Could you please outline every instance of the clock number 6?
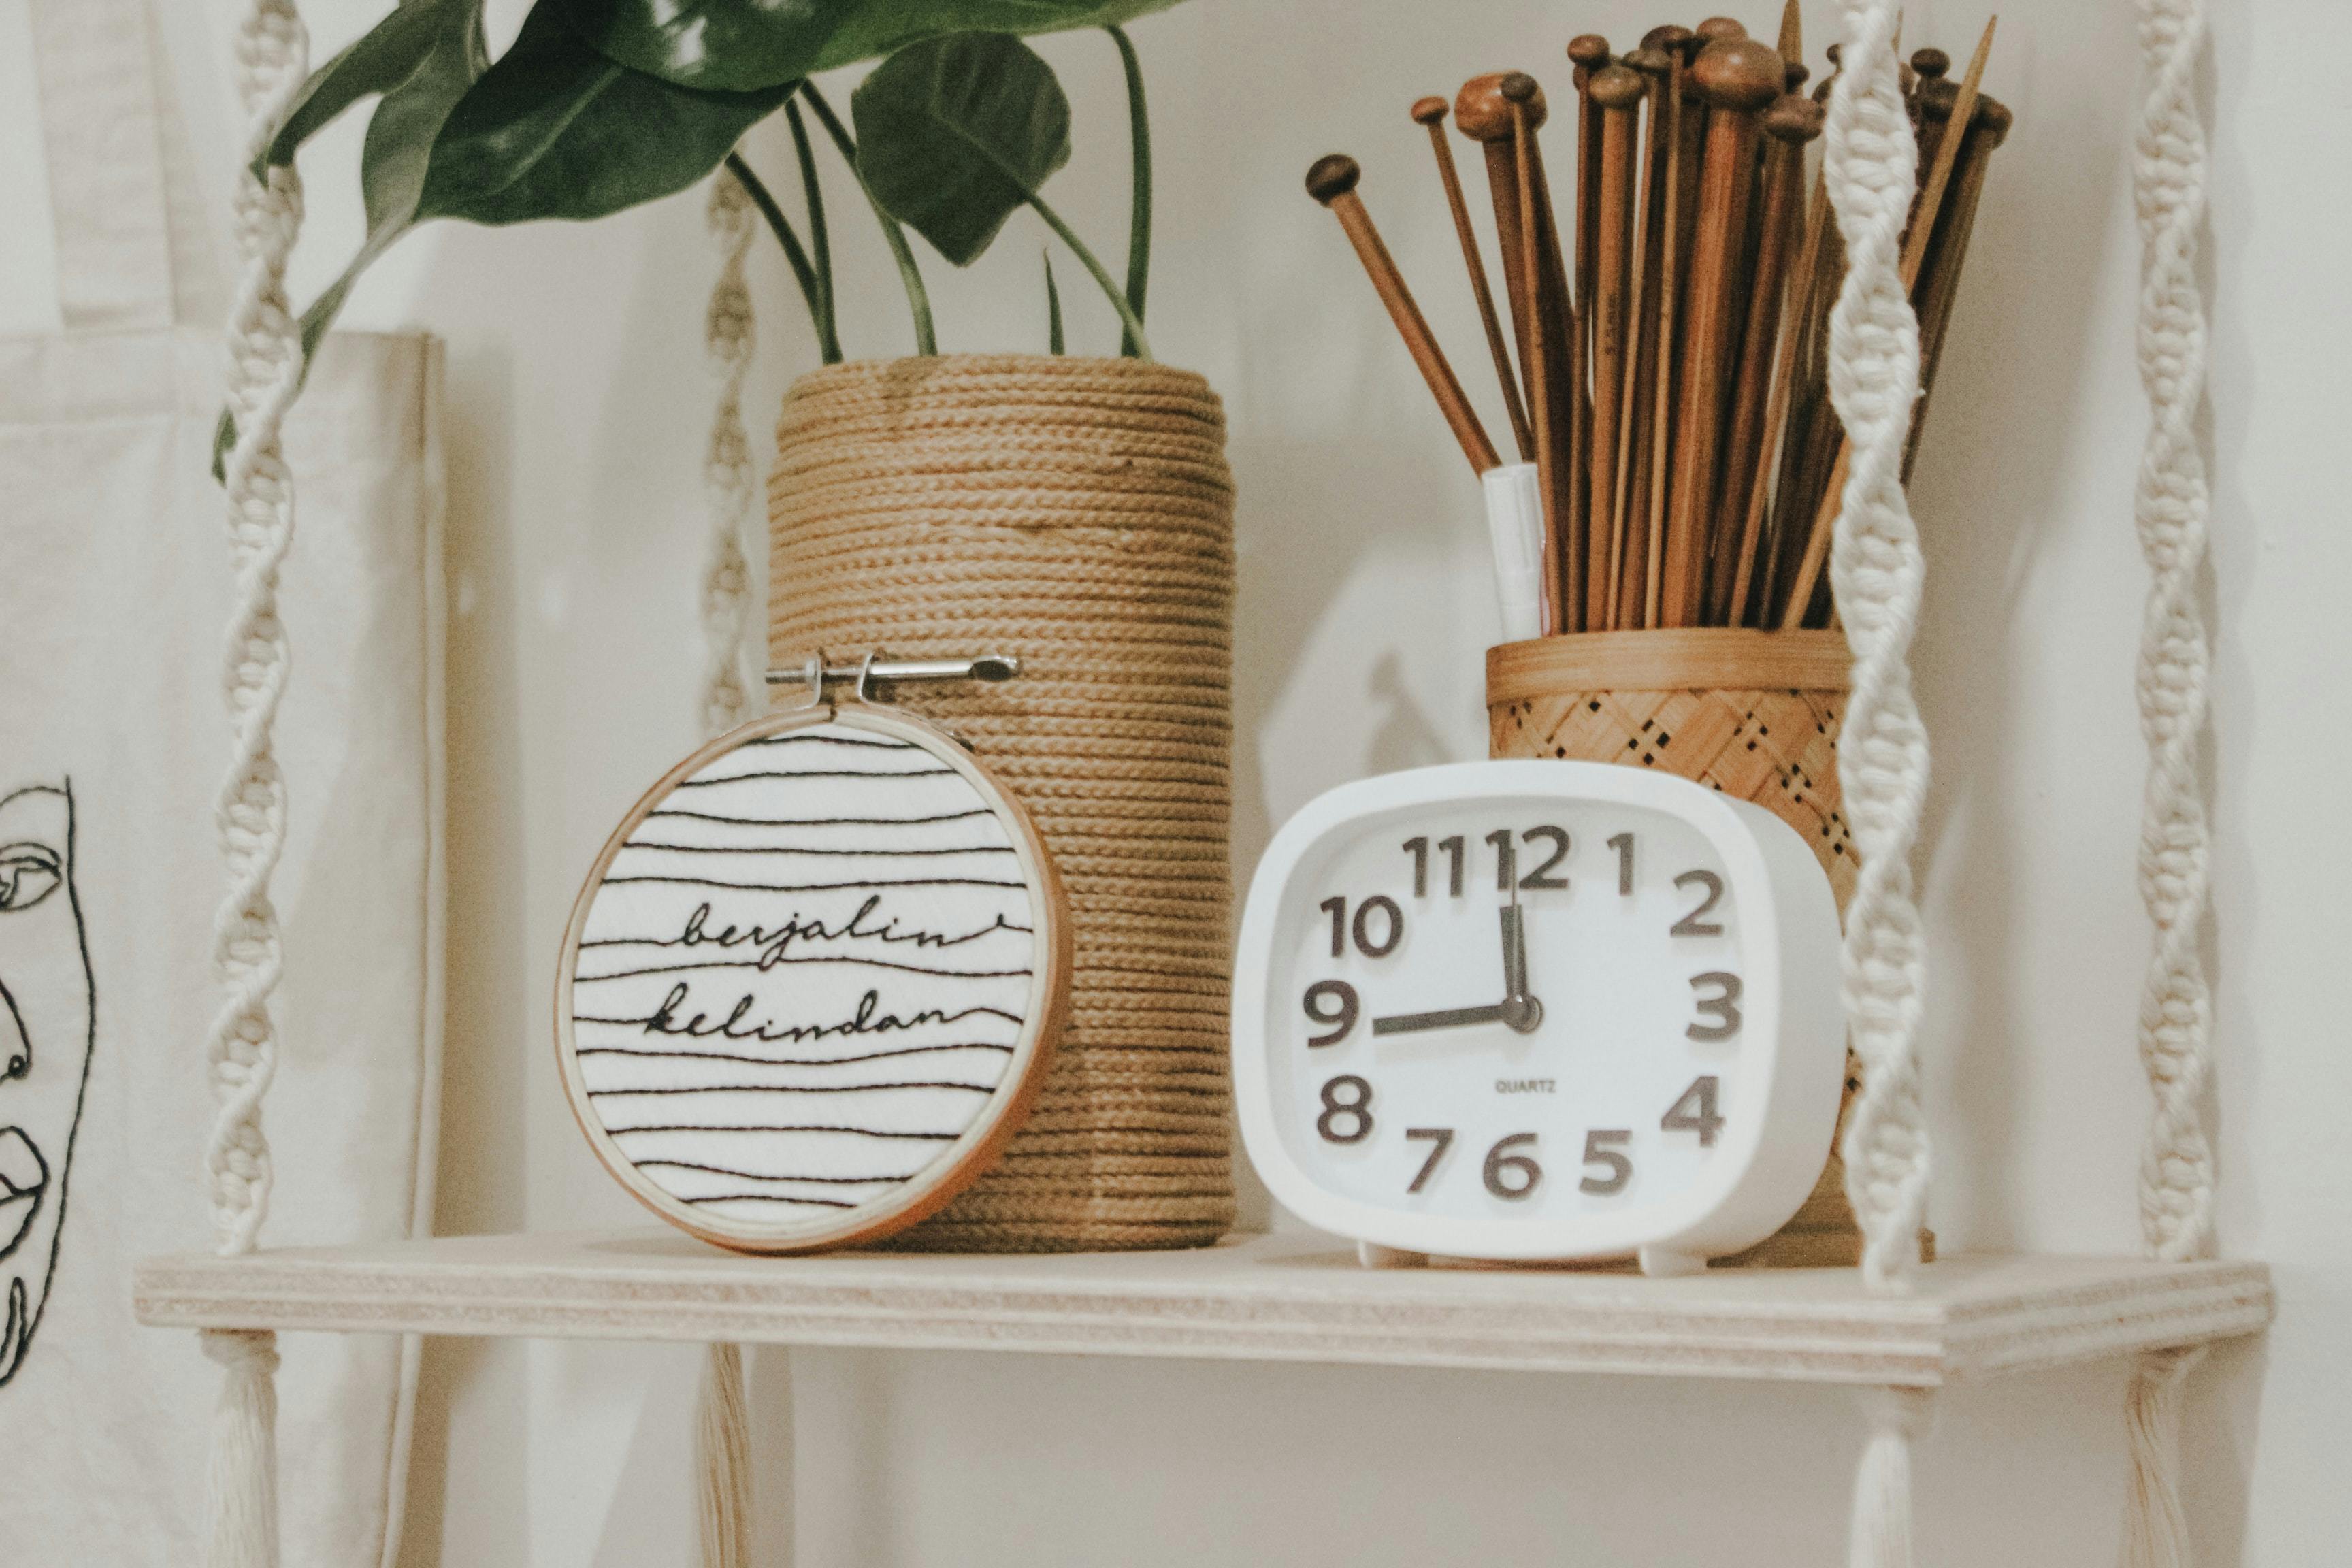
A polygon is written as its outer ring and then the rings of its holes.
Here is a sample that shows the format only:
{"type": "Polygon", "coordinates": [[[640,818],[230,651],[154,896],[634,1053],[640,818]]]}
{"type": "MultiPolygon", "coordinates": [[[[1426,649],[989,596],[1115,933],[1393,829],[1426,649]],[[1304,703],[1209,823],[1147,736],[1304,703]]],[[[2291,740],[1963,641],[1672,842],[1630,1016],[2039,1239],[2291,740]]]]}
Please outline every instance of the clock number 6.
{"type": "Polygon", "coordinates": [[[1360,1016],[1360,999],[1354,988],[1344,982],[1333,980],[1316,983],[1307,988],[1303,998],[1303,1008],[1307,1017],[1315,1024],[1330,1026],[1330,1033],[1309,1037],[1307,1043],[1311,1048],[1337,1045],[1348,1036],[1360,1016]]]}
{"type": "Polygon", "coordinates": [[[1366,1079],[1355,1075],[1341,1075],[1324,1084],[1320,1097],[1324,1110],[1316,1121],[1317,1131],[1325,1141],[1348,1146],[1364,1141],[1373,1130],[1374,1121],[1370,1110],[1373,1089],[1366,1079]],[[1342,1132],[1338,1124],[1343,1117],[1350,1122],[1352,1130],[1342,1132]],[[1343,1089],[1353,1091],[1345,1100],[1339,1097],[1343,1089]]]}
{"type": "Polygon", "coordinates": [[[1511,1149],[1537,1142],[1538,1134],[1529,1132],[1507,1136],[1495,1144],[1486,1158],[1483,1173],[1486,1189],[1496,1197],[1512,1201],[1523,1200],[1530,1196],[1540,1184],[1543,1173],[1536,1161],[1528,1155],[1508,1153],[1511,1149]]]}
{"type": "Polygon", "coordinates": [[[1743,991],[1739,975],[1723,972],[1710,972],[1693,976],[1689,983],[1696,993],[1713,987],[1718,994],[1696,996],[1695,1005],[1700,1014],[1713,1017],[1713,1022],[1694,1022],[1685,1028],[1686,1037],[1695,1041],[1722,1041],[1738,1035],[1743,1021],[1738,1005],[1743,991]]]}

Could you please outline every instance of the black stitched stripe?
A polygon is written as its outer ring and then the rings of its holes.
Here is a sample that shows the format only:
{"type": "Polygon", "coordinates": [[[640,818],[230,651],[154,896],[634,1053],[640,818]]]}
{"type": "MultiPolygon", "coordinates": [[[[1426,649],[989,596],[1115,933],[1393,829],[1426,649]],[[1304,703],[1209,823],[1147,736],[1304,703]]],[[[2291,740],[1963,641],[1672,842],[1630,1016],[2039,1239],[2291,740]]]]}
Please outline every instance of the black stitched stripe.
{"type": "Polygon", "coordinates": [[[574,1056],[609,1055],[674,1060],[715,1060],[778,1067],[825,1067],[916,1055],[983,1049],[1012,1056],[1017,1047],[991,1042],[968,1042],[957,1044],[908,1047],[829,1058],[771,1058],[723,1052],[647,1050],[610,1047],[591,1047],[576,1049],[574,1056]]]}

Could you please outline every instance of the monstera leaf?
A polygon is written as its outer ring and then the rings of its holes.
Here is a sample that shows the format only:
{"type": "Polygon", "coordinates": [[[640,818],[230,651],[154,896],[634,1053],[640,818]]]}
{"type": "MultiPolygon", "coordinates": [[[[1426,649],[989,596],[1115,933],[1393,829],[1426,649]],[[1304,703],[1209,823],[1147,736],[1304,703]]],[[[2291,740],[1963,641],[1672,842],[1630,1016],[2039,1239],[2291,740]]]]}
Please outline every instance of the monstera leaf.
{"type": "Polygon", "coordinates": [[[906,47],[871,72],[852,96],[860,174],[877,201],[958,266],[968,266],[982,254],[1013,211],[1034,200],[1040,186],[1070,158],[1069,104],[1048,64],[1015,37],[991,34],[962,34],[906,47]]]}
{"type": "Polygon", "coordinates": [[[593,219],[682,190],[715,168],[751,126],[778,109],[793,89],[792,82],[750,93],[693,90],[617,65],[574,33],[554,7],[543,3],[532,10],[513,47],[469,89],[434,137],[418,211],[421,217],[457,217],[486,224],[510,224],[545,218],[593,219]]]}
{"type": "Polygon", "coordinates": [[[981,32],[1024,36],[1118,24],[1171,6],[1178,0],[554,0],[563,6],[575,32],[617,63],[685,87],[744,92],[782,84],[822,70],[884,56],[914,42],[956,33],[981,32]]]}

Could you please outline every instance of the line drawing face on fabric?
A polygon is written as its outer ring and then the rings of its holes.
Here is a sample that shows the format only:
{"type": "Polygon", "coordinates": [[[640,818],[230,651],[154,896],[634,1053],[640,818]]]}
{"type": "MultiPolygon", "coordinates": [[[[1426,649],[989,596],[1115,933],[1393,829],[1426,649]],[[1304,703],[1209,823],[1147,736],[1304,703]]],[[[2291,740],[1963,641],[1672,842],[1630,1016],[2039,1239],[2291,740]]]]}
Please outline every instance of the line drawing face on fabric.
{"type": "Polygon", "coordinates": [[[39,1323],[56,1265],[66,1204],[67,1181],[82,1105],[94,1029],[95,991],[73,877],[74,820],[70,784],[26,786],[0,797],[0,1290],[5,1290],[5,1319],[0,1321],[0,1385],[5,1385],[20,1367],[39,1323]]]}

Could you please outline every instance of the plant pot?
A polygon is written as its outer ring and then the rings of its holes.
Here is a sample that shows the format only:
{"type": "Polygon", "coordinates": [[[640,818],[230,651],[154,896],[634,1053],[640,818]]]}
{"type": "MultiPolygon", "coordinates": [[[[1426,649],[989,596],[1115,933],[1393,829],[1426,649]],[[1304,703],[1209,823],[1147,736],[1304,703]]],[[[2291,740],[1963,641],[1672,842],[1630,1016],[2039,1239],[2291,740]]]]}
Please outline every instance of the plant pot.
{"type": "Polygon", "coordinates": [[[1036,1251],[1193,1247],[1214,1242],[1233,1222],[1227,1047],[1233,494],[1220,401],[1199,375],[1145,362],[1062,357],[940,356],[835,365],[796,381],[784,398],[771,494],[771,662],[792,665],[820,647],[836,661],[879,648],[898,657],[997,653],[1020,658],[1023,674],[1003,685],[906,688],[896,699],[961,736],[1031,811],[1067,886],[1075,949],[1070,1021],[1034,1111],[994,1170],[894,1245],[939,1250],[1036,1251]]]}
{"type": "MultiPolygon", "coordinates": [[[[1843,911],[1853,890],[1858,863],[1842,808],[1835,745],[1849,689],[1851,657],[1842,632],[1691,628],[1564,636],[1502,645],[1488,651],[1486,688],[1492,757],[1595,761],[1662,769],[1766,807],[1795,828],[1816,851],[1843,911]]],[[[1798,1214],[1779,1233],[1737,1260],[1766,1266],[1829,1266],[1858,1263],[1862,1241],[1843,1189],[1843,1110],[1821,1178],[1798,1214]]],[[[1849,1054],[1845,1109],[1859,1088],[1856,1061],[1849,1054]]]]}

